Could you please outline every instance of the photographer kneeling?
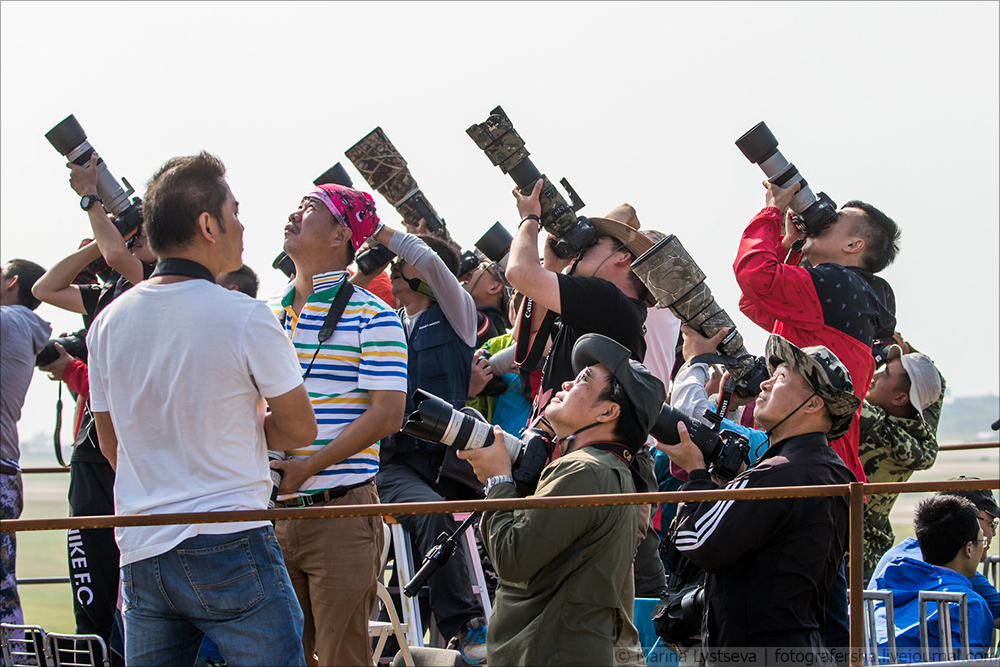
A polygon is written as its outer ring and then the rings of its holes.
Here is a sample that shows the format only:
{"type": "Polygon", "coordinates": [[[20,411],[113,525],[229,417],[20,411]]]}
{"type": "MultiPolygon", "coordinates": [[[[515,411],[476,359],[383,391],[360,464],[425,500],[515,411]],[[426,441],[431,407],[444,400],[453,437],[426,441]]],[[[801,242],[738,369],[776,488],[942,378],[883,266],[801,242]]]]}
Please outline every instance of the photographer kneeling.
{"type": "MultiPolygon", "coordinates": [[[[726,649],[765,648],[798,648],[810,654],[810,665],[833,664],[830,654],[822,648],[826,602],[847,546],[848,499],[839,496],[758,500],[689,502],[681,503],[672,529],[674,546],[708,574],[704,591],[705,612],[701,634],[709,665],[725,660],[726,649]]],[[[848,484],[856,479],[828,443],[845,434],[859,405],[847,368],[827,348],[819,346],[800,349],[779,336],[770,335],[765,355],[772,376],[762,383],[754,415],[757,427],[765,431],[773,442],[753,467],[738,475],[726,489],[848,484]]],[[[680,444],[661,447],[674,462],[689,472],[689,481],[680,490],[706,490],[719,488],[709,475],[701,451],[679,424],[680,444]]]]}
{"type": "MultiPolygon", "coordinates": [[[[639,506],[630,505],[484,512],[481,529],[486,546],[500,579],[488,635],[488,664],[509,665],[572,664],[616,664],[616,644],[638,646],[636,632],[629,619],[634,602],[631,590],[630,568],[639,540],[639,506]]],[[[571,362],[577,379],[565,382],[543,411],[554,431],[563,455],[545,468],[533,497],[631,493],[635,488],[629,464],[638,448],[642,446],[665,400],[664,385],[630,357],[630,350],[603,335],[586,334],[574,345],[571,362]]],[[[471,462],[490,499],[516,497],[508,451],[501,446],[459,451],[458,456],[471,462]]],[[[497,438],[503,439],[499,427],[494,427],[497,438]]]]}

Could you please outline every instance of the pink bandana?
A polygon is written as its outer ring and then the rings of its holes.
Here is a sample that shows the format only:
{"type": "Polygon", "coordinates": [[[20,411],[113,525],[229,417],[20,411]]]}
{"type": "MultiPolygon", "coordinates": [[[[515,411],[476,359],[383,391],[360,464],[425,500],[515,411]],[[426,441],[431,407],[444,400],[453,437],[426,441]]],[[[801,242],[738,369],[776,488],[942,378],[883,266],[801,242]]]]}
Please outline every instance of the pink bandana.
{"type": "Polygon", "coordinates": [[[349,228],[352,232],[352,243],[355,252],[374,231],[379,222],[373,199],[368,193],[359,191],[345,186],[330,183],[319,186],[303,198],[312,198],[322,201],[330,211],[337,223],[349,228]]]}

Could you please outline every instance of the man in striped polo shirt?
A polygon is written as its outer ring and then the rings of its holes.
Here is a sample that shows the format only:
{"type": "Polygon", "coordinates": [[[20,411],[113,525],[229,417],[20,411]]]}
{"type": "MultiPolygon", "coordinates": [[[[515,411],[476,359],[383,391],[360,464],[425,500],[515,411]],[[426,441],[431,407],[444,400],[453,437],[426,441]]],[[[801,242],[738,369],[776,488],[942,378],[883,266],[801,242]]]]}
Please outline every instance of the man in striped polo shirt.
{"type": "MultiPolygon", "coordinates": [[[[271,463],[284,471],[277,506],[282,507],[378,503],[375,486],[380,440],[402,426],[407,385],[407,348],[400,318],[372,293],[348,284],[348,269],[357,249],[379,224],[371,195],[330,183],[305,195],[285,226],[283,249],[295,263],[295,280],[284,292],[269,301],[297,352],[319,428],[317,440],[305,448],[288,452],[290,459],[271,463]],[[327,315],[344,286],[353,291],[330,337],[321,341],[327,315]]],[[[360,517],[276,522],[275,531],[283,551],[286,566],[304,614],[303,646],[308,665],[360,665],[373,663],[367,623],[376,601],[376,586],[384,537],[380,517],[360,517]]]]}

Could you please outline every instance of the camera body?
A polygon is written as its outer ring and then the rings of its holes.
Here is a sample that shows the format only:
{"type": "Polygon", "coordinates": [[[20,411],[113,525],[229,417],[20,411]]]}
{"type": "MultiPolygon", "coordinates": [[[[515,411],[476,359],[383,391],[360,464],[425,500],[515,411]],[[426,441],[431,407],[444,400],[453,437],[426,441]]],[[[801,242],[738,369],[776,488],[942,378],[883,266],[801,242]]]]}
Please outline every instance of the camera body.
{"type": "Polygon", "coordinates": [[[738,474],[742,465],[749,462],[749,439],[735,431],[721,430],[721,416],[707,409],[704,416],[712,423],[712,427],[693,419],[665,403],[650,433],[655,439],[668,445],[676,445],[681,441],[676,425],[683,422],[687,428],[690,439],[698,446],[713,475],[721,480],[730,480],[738,474]]]}
{"type": "MultiPolygon", "coordinates": [[[[493,445],[495,441],[493,426],[475,409],[467,407],[456,410],[450,403],[418,388],[412,396],[415,409],[404,422],[401,432],[419,439],[436,442],[462,450],[480,448],[493,445]]],[[[537,429],[525,429],[520,438],[504,432],[502,445],[506,448],[512,464],[512,474],[520,496],[528,495],[534,491],[546,462],[552,450],[553,444],[546,433],[537,429]]]]}
{"type": "Polygon", "coordinates": [[[732,320],[716,301],[706,282],[706,276],[677,238],[671,234],[658,243],[631,264],[632,271],[644,283],[661,307],[667,307],[686,325],[697,330],[706,337],[711,337],[724,327],[730,330],[719,346],[720,353],[728,358],[723,360],[735,382],[735,393],[743,399],[759,395],[761,385],[770,375],[763,361],[746,350],[742,337],[732,320]]]}
{"type": "Polygon", "coordinates": [[[791,163],[777,150],[778,142],[764,122],[760,122],[738,139],[736,145],[748,160],[761,168],[770,183],[786,189],[796,182],[800,183],[800,190],[796,193],[789,206],[796,217],[795,221],[797,228],[808,236],[815,236],[837,217],[837,206],[829,196],[822,192],[817,195],[813,193],[808,183],[795,166],[791,163]]]}
{"type": "Polygon", "coordinates": [[[562,259],[573,257],[591,244],[596,237],[596,231],[588,219],[575,213],[585,205],[564,177],[560,182],[571,198],[568,203],[548,178],[537,169],[529,158],[530,153],[525,147],[524,142],[501,107],[497,106],[484,123],[474,124],[467,129],[467,133],[493,164],[512,177],[522,194],[529,195],[538,179],[544,180],[540,196],[542,227],[556,238],[552,244],[553,251],[562,259]]]}
{"type": "Polygon", "coordinates": [[[85,338],[87,333],[85,328],[71,334],[50,340],[38,354],[35,361],[35,367],[41,367],[46,366],[54,362],[59,358],[59,354],[55,347],[56,343],[60,344],[66,351],[67,353],[83,362],[87,361],[88,352],[85,338]]]}
{"type": "MultiPolygon", "coordinates": [[[[114,224],[123,237],[128,237],[135,233],[142,221],[141,200],[137,197],[129,199],[135,190],[123,177],[124,189],[118,182],[116,178],[109,170],[102,157],[97,159],[97,192],[106,211],[114,215],[114,224]]],[[[69,161],[80,166],[88,165],[94,149],[88,140],[85,131],[72,113],[44,135],[54,148],[69,161]]]]}

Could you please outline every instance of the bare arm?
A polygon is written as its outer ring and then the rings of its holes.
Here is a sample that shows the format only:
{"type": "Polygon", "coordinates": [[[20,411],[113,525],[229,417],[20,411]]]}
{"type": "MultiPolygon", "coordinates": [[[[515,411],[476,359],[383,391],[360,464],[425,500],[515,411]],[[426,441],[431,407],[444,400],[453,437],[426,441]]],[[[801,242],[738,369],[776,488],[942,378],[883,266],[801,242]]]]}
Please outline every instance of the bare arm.
{"type": "MultiPolygon", "coordinates": [[[[561,309],[560,291],[557,275],[551,269],[541,266],[538,251],[538,242],[539,228],[531,219],[520,225],[512,240],[509,259],[505,275],[513,287],[542,307],[557,312],[561,309]]],[[[530,214],[540,215],[541,209],[539,198],[542,183],[541,178],[535,185],[530,196],[524,197],[516,187],[514,191],[519,214],[523,217],[530,214]]]]}
{"type": "Polygon", "coordinates": [[[333,440],[307,458],[272,462],[271,467],[283,469],[285,473],[279,488],[279,494],[287,494],[296,492],[302,484],[312,476],[341,461],[359,453],[390,434],[398,431],[403,421],[406,392],[382,390],[369,392],[371,402],[367,410],[352,422],[333,440]]]}
{"type": "MultiPolygon", "coordinates": [[[[108,217],[103,208],[95,205],[90,208],[88,214],[96,242],[109,266],[133,284],[137,284],[143,280],[143,269],[141,261],[132,255],[120,233],[108,217]]],[[[97,156],[96,152],[91,155],[87,168],[67,162],[67,167],[71,170],[70,184],[76,193],[82,196],[89,194],[97,194],[97,156]]]]}
{"type": "Polygon", "coordinates": [[[38,279],[32,288],[32,294],[41,301],[65,310],[82,314],[86,314],[79,287],[71,283],[82,269],[102,255],[97,243],[90,243],[56,263],[38,279]]]}
{"type": "Polygon", "coordinates": [[[98,437],[100,449],[109,462],[112,468],[116,470],[117,456],[117,436],[109,412],[95,412],[94,416],[98,437]]]}
{"type": "Polygon", "coordinates": [[[265,417],[264,426],[268,449],[279,451],[285,451],[307,445],[314,441],[318,433],[315,417],[309,397],[304,384],[299,384],[296,388],[279,396],[267,399],[270,411],[265,417]]]}

